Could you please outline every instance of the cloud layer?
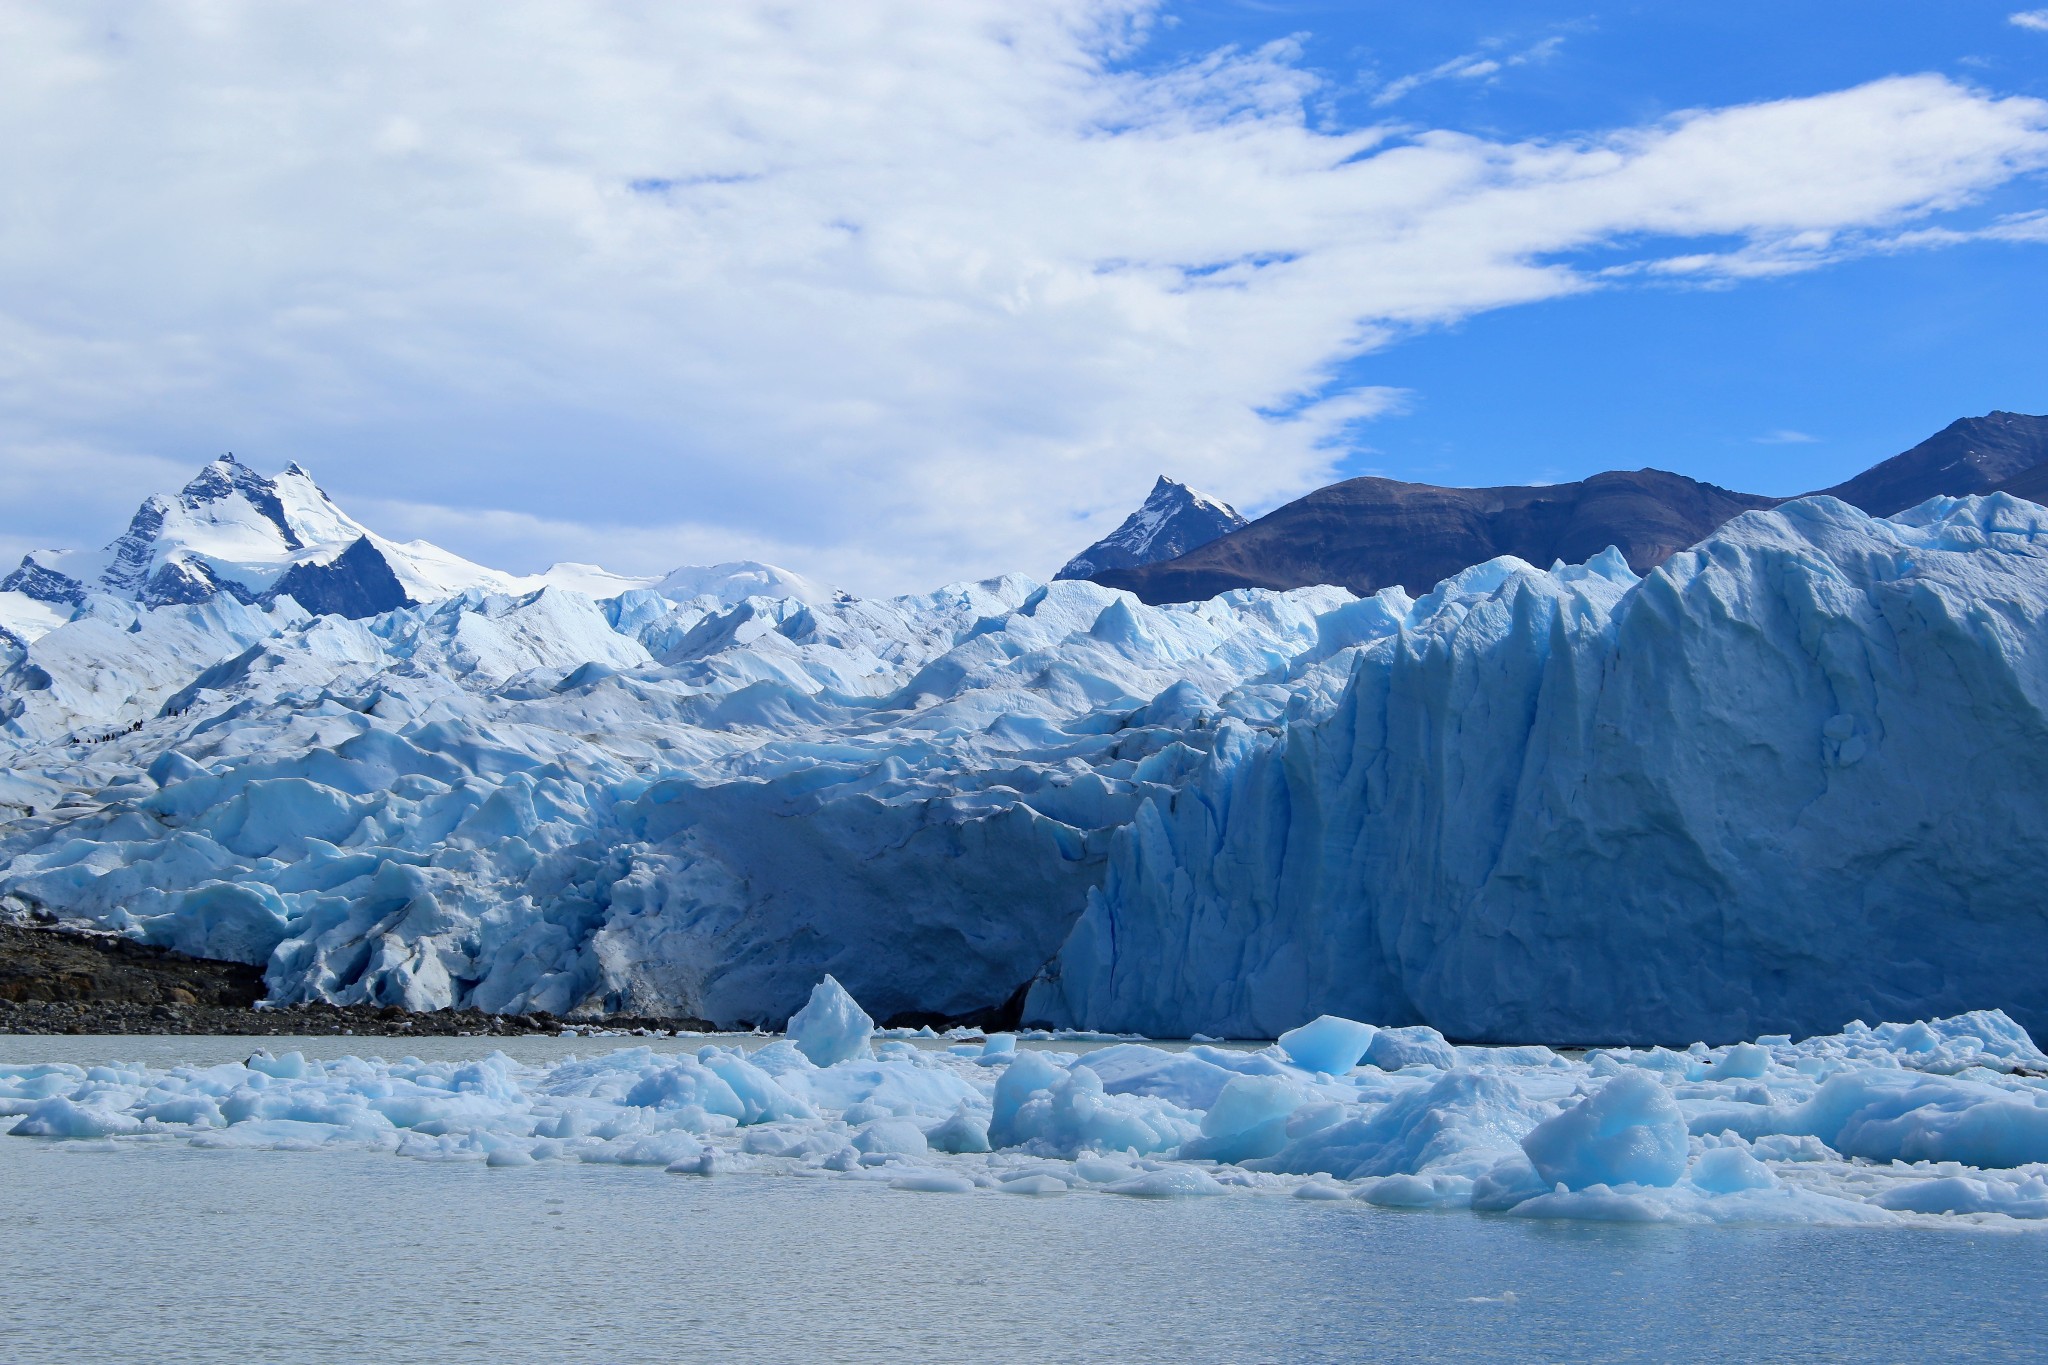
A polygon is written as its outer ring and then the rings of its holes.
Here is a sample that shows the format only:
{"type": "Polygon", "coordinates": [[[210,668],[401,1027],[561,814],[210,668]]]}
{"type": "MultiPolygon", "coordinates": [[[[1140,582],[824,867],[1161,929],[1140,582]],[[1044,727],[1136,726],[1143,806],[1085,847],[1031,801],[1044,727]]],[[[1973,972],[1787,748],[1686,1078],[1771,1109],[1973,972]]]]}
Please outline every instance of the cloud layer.
{"type": "Polygon", "coordinates": [[[302,458],[367,519],[518,570],[570,557],[636,570],[747,553],[876,592],[1017,567],[1043,572],[1121,517],[1162,470],[1252,507],[1305,490],[1328,474],[1348,432],[1399,396],[1334,384],[1340,365],[1415,328],[1647,276],[1713,280],[1816,267],[1845,254],[2036,230],[1943,217],[2048,161],[2048,106],[1922,75],[1553,142],[1507,143],[1395,125],[1332,132],[1304,114],[1316,84],[1285,44],[1154,72],[1137,67],[1151,8],[1135,0],[666,6],[167,3],[146,7],[72,0],[0,10],[0,177],[16,191],[0,227],[0,430],[11,497],[131,506],[137,468],[184,466],[228,446],[264,469],[302,458]]]}

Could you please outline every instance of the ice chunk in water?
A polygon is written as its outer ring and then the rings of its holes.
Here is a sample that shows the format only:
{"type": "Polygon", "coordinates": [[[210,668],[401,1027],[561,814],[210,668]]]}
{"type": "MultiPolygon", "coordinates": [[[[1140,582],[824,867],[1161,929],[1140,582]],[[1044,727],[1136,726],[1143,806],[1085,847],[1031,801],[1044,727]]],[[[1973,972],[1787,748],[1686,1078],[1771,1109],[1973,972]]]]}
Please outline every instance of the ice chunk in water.
{"type": "Polygon", "coordinates": [[[1522,1141],[1522,1147],[1544,1181],[1578,1191],[1594,1184],[1670,1186],[1683,1174],[1689,1149],[1686,1119],[1662,1084],[1647,1072],[1632,1069],[1614,1077],[1596,1093],[1536,1127],[1522,1141]]]}
{"type": "Polygon", "coordinates": [[[1298,1087],[1277,1077],[1237,1076],[1229,1081],[1202,1120],[1202,1137],[1182,1148],[1182,1156],[1212,1159],[1229,1163],[1274,1156],[1286,1145],[1288,1119],[1307,1098],[1298,1087]]]}
{"type": "Polygon", "coordinates": [[[1777,1186],[1778,1180],[1764,1165],[1741,1147],[1710,1148],[1694,1164],[1689,1176],[1692,1183],[1701,1189],[1716,1194],[1727,1194],[1750,1189],[1768,1189],[1777,1186]]]}
{"type": "Polygon", "coordinates": [[[1891,1070],[1847,1072],[1830,1077],[1795,1116],[1799,1129],[1816,1135],[1835,1151],[1872,1160],[1957,1161],[1980,1167],[2007,1168],[2048,1161],[2048,1107],[1976,1081],[1891,1070]]]}
{"type": "Polygon", "coordinates": [[[1348,1180],[1438,1170],[1475,1176],[1483,1174],[1548,1112],[1506,1075],[1459,1069],[1408,1091],[1373,1111],[1350,1110],[1347,1118],[1298,1130],[1275,1156],[1253,1163],[1257,1169],[1300,1174],[1326,1173],[1348,1180]]]}
{"type": "Polygon", "coordinates": [[[133,1117],[98,1106],[77,1103],[65,1097],[53,1097],[37,1103],[8,1131],[15,1136],[34,1136],[60,1138],[96,1138],[136,1132],[142,1125],[133,1117]]]}
{"type": "Polygon", "coordinates": [[[797,1047],[814,1065],[822,1067],[846,1060],[871,1058],[870,1040],[875,1022],[829,973],[813,989],[805,1006],[789,1021],[787,1032],[797,1047]]]}
{"type": "Polygon", "coordinates": [[[1448,1071],[1458,1065],[1457,1052],[1436,1029],[1424,1025],[1376,1030],[1364,1055],[1366,1064],[1393,1072],[1414,1065],[1427,1065],[1448,1071]]]}
{"type": "Polygon", "coordinates": [[[1003,1147],[1020,1145],[1026,1138],[1018,1129],[1018,1116],[1024,1104],[1037,1092],[1048,1090],[1064,1076],[1064,1070],[1038,1052],[1020,1052],[1006,1068],[995,1085],[989,1135],[992,1145],[1003,1147]]]}
{"type": "Polygon", "coordinates": [[[924,1131],[911,1119],[904,1117],[887,1117],[873,1120],[863,1125],[853,1138],[853,1147],[864,1156],[923,1156],[930,1150],[924,1131]]]}
{"type": "Polygon", "coordinates": [[[1378,1031],[1371,1025],[1328,1014],[1282,1034],[1278,1040],[1280,1046],[1295,1064],[1307,1070],[1328,1074],[1342,1074],[1349,1071],[1366,1053],[1378,1031]]]}
{"type": "Polygon", "coordinates": [[[1728,1049],[1725,1055],[1707,1071],[1707,1079],[1756,1079],[1766,1076],[1771,1054],[1764,1048],[1754,1043],[1738,1043],[1728,1049]]]}
{"type": "Polygon", "coordinates": [[[1155,1199],[1209,1196],[1224,1193],[1224,1188],[1202,1170],[1191,1167],[1169,1167],[1138,1175],[1105,1187],[1108,1193],[1155,1199]]]}
{"type": "Polygon", "coordinates": [[[987,1121],[975,1112],[967,1101],[962,1101],[952,1115],[925,1133],[930,1149],[951,1154],[963,1154],[987,1152],[991,1150],[987,1121]]]}

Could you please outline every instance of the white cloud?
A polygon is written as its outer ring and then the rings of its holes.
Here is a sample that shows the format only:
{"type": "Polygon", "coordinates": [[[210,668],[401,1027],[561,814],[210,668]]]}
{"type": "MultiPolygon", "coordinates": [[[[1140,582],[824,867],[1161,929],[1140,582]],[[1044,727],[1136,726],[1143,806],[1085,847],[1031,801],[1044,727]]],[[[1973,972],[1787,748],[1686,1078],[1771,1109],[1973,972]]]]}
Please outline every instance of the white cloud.
{"type": "Polygon", "coordinates": [[[1384,107],[1397,102],[1422,86],[1448,79],[1481,79],[1498,73],[1503,67],[1499,61],[1474,54],[1464,54],[1429,69],[1392,80],[1376,93],[1371,101],[1374,107],[1384,107]]]}
{"type": "Polygon", "coordinates": [[[1422,86],[1445,80],[1483,80],[1492,78],[1504,69],[1547,62],[1555,56],[1565,41],[1563,35],[1553,35],[1519,51],[1500,57],[1489,56],[1484,52],[1467,53],[1447,60],[1429,69],[1392,80],[1382,87],[1369,102],[1375,107],[1384,107],[1394,104],[1422,86]]]}
{"type": "Polygon", "coordinates": [[[567,557],[637,570],[753,552],[868,593],[1013,568],[1045,571],[1123,516],[1160,471],[1254,508],[1325,478],[1351,428],[1398,396],[1332,388],[1337,367],[1408,330],[1660,272],[1714,280],[1821,265],[1846,243],[1980,228],[1932,219],[2048,162],[2048,107],[1923,76],[1668,120],[1592,138],[1510,143],[1442,132],[1318,131],[1303,113],[1317,86],[1286,44],[1142,76],[1117,67],[1152,13],[1141,0],[588,8],[521,0],[471,7],[51,0],[0,9],[0,173],[14,204],[0,226],[0,449],[74,450],[73,459],[8,469],[9,531],[105,540],[115,526],[52,508],[136,499],[159,460],[183,470],[228,447],[266,469],[298,457],[365,520],[521,571],[567,557]],[[1738,247],[1669,253],[1632,242],[1730,237],[1738,247]]]}
{"type": "Polygon", "coordinates": [[[1781,428],[1753,438],[1753,443],[1770,445],[1818,443],[1819,437],[1797,430],[1781,428]]]}
{"type": "Polygon", "coordinates": [[[2048,31],[2048,8],[2011,13],[2008,17],[2010,23],[2023,28],[2039,31],[2048,31]]]}

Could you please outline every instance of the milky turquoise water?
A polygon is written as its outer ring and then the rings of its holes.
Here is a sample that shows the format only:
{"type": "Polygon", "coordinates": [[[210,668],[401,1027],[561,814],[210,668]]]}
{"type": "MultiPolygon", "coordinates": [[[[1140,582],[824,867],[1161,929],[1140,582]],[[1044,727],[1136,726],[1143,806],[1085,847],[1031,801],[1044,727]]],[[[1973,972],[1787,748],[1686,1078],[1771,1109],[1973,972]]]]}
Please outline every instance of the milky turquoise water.
{"type": "MultiPolygon", "coordinates": [[[[1149,1202],[1085,1193],[1048,1198],[917,1193],[839,1179],[752,1175],[704,1178],[563,1162],[505,1171],[355,1152],[261,1153],[0,1138],[0,1360],[336,1361],[340,1360],[1203,1361],[1379,1359],[1828,1360],[2038,1359],[2048,1354],[2048,1238],[1958,1231],[1684,1228],[1557,1224],[1261,1197],[1149,1202]]],[[[147,1058],[158,1041],[194,1061],[248,1040],[50,1040],[3,1040],[5,1060],[147,1058]]],[[[383,1040],[324,1040],[363,1052],[383,1040]]],[[[521,1040],[516,1056],[558,1040],[521,1040]]]]}

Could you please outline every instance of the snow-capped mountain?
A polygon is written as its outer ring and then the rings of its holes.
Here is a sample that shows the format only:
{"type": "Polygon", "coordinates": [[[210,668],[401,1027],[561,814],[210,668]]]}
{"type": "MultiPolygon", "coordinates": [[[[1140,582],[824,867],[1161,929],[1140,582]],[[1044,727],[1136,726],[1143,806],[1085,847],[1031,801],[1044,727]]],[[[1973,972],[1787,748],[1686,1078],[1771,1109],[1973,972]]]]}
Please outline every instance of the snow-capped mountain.
{"type": "Polygon", "coordinates": [[[176,494],[147,497],[123,534],[101,550],[32,551],[0,584],[0,640],[22,645],[75,618],[122,607],[148,609],[205,603],[224,598],[246,605],[266,605],[286,596],[310,613],[364,619],[470,592],[519,595],[554,586],[602,599],[651,585],[682,600],[707,594],[721,601],[752,595],[830,600],[832,591],[777,568],[748,562],[677,569],[665,579],[619,575],[590,564],[562,563],[536,575],[515,575],[480,565],[424,540],[400,542],[378,535],[346,514],[296,462],[273,478],[223,454],[176,494]]]}
{"type": "Polygon", "coordinates": [[[217,459],[174,496],[152,495],[143,502],[123,534],[100,551],[41,551],[30,554],[0,586],[48,602],[82,605],[88,592],[105,593],[148,606],[205,601],[224,590],[246,602],[258,596],[294,559],[332,545],[336,551],[366,533],[336,509],[296,464],[272,481],[227,456],[217,459]]]}
{"type": "Polygon", "coordinates": [[[1105,570],[1135,567],[1175,558],[1247,524],[1246,519],[1229,505],[1208,497],[1175,480],[1161,475],[1143,504],[1113,532],[1075,556],[1055,574],[1056,579],[1083,579],[1105,570]]]}
{"type": "Polygon", "coordinates": [[[360,617],[474,588],[507,591],[514,580],[422,541],[400,544],[376,535],[342,511],[296,462],[273,479],[224,454],[173,495],[151,495],[141,504],[124,533],[100,551],[33,551],[0,585],[0,589],[54,607],[84,608],[93,596],[111,597],[147,608],[206,602],[223,595],[244,603],[265,601],[287,592],[310,610],[360,617]]]}

